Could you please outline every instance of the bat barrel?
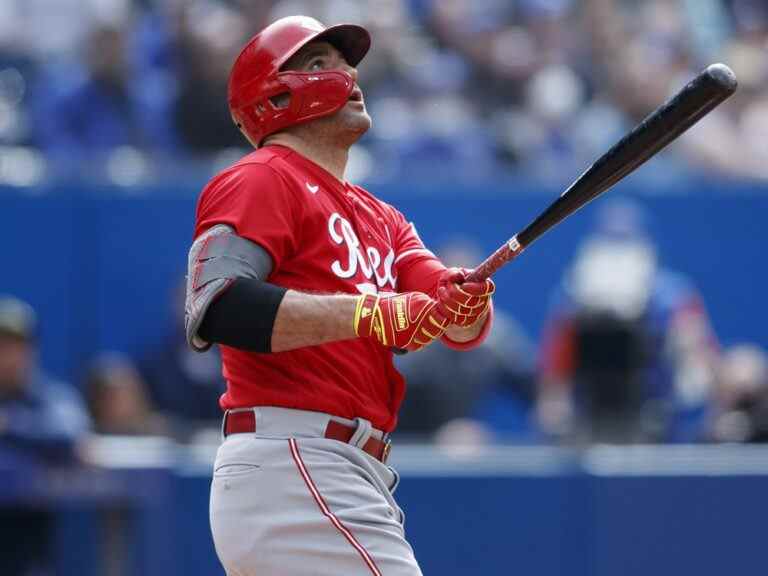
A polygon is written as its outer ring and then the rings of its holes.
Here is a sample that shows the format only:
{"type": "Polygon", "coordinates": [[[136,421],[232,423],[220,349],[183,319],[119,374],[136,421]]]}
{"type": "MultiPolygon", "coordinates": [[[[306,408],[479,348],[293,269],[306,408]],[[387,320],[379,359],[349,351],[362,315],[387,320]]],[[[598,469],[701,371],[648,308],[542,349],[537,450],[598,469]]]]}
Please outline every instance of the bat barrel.
{"type": "Polygon", "coordinates": [[[735,75],[729,67],[723,64],[712,64],[706,68],[673,97],[653,112],[592,165],[552,204],[519,234],[518,238],[523,247],[528,246],[550,228],[578,210],[632,172],[664,148],[734,93],[738,85],[735,75]]]}
{"type": "Polygon", "coordinates": [[[513,259],[533,242],[548,230],[604,192],[647,161],[734,93],[738,85],[735,74],[728,66],[719,63],[710,65],[674,96],[658,108],[595,162],[556,200],[545,209],[537,218],[484,261],[470,275],[468,280],[479,281],[489,277],[502,266],[513,259]]]}

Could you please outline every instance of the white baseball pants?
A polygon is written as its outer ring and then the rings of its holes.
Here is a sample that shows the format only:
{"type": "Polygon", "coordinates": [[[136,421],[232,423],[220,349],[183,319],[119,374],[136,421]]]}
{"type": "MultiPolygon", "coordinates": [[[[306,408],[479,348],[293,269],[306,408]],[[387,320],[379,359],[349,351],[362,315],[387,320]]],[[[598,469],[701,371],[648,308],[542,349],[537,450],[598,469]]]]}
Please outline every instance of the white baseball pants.
{"type": "MultiPolygon", "coordinates": [[[[228,435],[218,450],[211,489],[210,518],[215,548],[228,576],[418,576],[422,574],[404,534],[404,516],[392,495],[398,481],[397,474],[390,468],[353,445],[322,437],[330,416],[317,413],[276,408],[256,408],[257,432],[228,435]]],[[[355,442],[363,446],[369,436],[364,435],[355,442]]]]}

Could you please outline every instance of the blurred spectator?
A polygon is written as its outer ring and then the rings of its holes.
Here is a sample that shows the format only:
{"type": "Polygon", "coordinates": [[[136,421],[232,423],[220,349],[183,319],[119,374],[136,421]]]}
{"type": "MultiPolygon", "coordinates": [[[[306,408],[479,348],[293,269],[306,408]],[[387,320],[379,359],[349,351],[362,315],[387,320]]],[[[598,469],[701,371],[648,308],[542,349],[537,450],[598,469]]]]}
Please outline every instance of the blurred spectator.
{"type": "Polygon", "coordinates": [[[161,414],[167,418],[174,431],[184,435],[194,433],[197,428],[220,428],[222,413],[219,404],[219,398],[225,391],[218,348],[214,347],[204,354],[194,353],[186,343],[184,327],[184,287],[182,283],[173,293],[171,305],[173,323],[168,333],[158,346],[147,351],[138,364],[140,373],[147,385],[151,402],[161,414]]]}
{"type": "Polygon", "coordinates": [[[541,355],[541,376],[537,408],[540,425],[550,434],[574,440],[617,442],[651,442],[694,441],[703,439],[705,422],[710,408],[717,349],[701,298],[685,278],[658,265],[656,250],[642,223],[642,213],[633,203],[613,202],[602,206],[596,231],[582,243],[575,260],[554,298],[554,304],[547,320],[541,355]]]}
{"type": "MultiPolygon", "coordinates": [[[[530,438],[532,432],[530,414],[533,397],[533,368],[531,347],[519,326],[510,316],[499,309],[495,309],[494,328],[484,343],[475,349],[459,354],[438,342],[414,354],[410,354],[396,358],[398,369],[402,371],[407,383],[406,397],[399,413],[397,433],[402,435],[433,436],[440,443],[474,443],[480,438],[516,441],[530,438]],[[464,431],[468,436],[461,438],[464,431]]],[[[439,250],[443,262],[450,266],[470,266],[480,261],[479,249],[470,241],[456,237],[439,250]]]]}
{"type": "Polygon", "coordinates": [[[131,88],[141,126],[141,132],[149,145],[161,151],[176,152],[179,146],[179,139],[173,119],[174,107],[178,89],[178,78],[182,55],[178,47],[182,24],[182,7],[187,0],[146,0],[144,10],[136,10],[129,48],[132,71],[132,83],[131,88]]]}
{"type": "Polygon", "coordinates": [[[227,106],[227,85],[230,68],[246,38],[247,31],[246,23],[238,13],[222,4],[191,3],[184,12],[185,32],[181,39],[181,66],[175,113],[175,125],[185,147],[193,153],[209,153],[232,147],[246,147],[247,143],[233,123],[227,106]]]}
{"type": "Polygon", "coordinates": [[[526,342],[517,324],[502,311],[495,310],[494,329],[486,341],[475,350],[458,354],[440,343],[436,343],[417,354],[410,354],[397,359],[397,365],[407,381],[406,396],[399,414],[397,434],[416,438],[433,436],[454,442],[461,440],[455,435],[441,432],[444,427],[455,428],[451,423],[461,420],[472,421],[472,427],[485,430],[484,437],[498,441],[516,441],[529,440],[534,436],[530,414],[533,398],[533,374],[531,368],[530,355],[525,354],[526,342]]]}
{"type": "Polygon", "coordinates": [[[71,386],[57,381],[46,375],[36,366],[35,332],[37,323],[34,311],[26,303],[9,296],[0,296],[0,446],[16,450],[21,454],[61,460],[71,457],[77,442],[88,431],[89,421],[83,404],[75,389],[71,386]]]}
{"type": "MultiPolygon", "coordinates": [[[[77,443],[88,430],[88,421],[84,408],[74,389],[43,374],[35,365],[35,352],[36,316],[31,307],[18,299],[8,296],[0,296],[0,456],[6,465],[17,467],[44,461],[66,462],[72,458],[77,443]]],[[[0,574],[19,576],[43,576],[53,574],[51,556],[52,552],[53,518],[50,512],[29,505],[22,508],[0,507],[0,539],[2,546],[0,557],[0,574]]]]}
{"type": "MultiPolygon", "coordinates": [[[[511,315],[499,309],[494,319],[494,328],[486,353],[497,366],[495,376],[482,387],[469,415],[485,425],[496,441],[509,442],[529,442],[538,441],[539,435],[533,409],[535,401],[535,351],[528,337],[511,315]]],[[[489,362],[489,357],[484,359],[478,358],[478,362],[489,362]]]]}
{"type": "Polygon", "coordinates": [[[153,411],[147,396],[146,387],[137,370],[128,358],[116,353],[107,353],[100,356],[94,361],[88,373],[86,384],[86,393],[95,431],[102,434],[139,435],[163,435],[169,431],[164,419],[153,411]]]}
{"type": "Polygon", "coordinates": [[[646,0],[516,0],[358,0],[191,0],[58,0],[8,0],[0,5],[0,143],[27,144],[31,138],[51,156],[78,175],[91,157],[123,150],[115,162],[130,169],[177,175],[163,156],[141,154],[147,150],[215,158],[221,150],[246,144],[232,124],[226,106],[226,80],[238,46],[253,31],[287,13],[305,13],[326,22],[356,21],[371,29],[375,45],[359,72],[375,125],[360,145],[378,159],[364,166],[368,177],[383,177],[397,170],[434,180],[437,175],[423,167],[442,161],[446,178],[491,179],[506,167],[547,180],[567,181],[705,65],[721,60],[733,66],[742,86],[739,92],[656,160],[656,169],[645,176],[667,178],[691,170],[767,179],[768,149],[763,139],[768,93],[768,67],[763,56],[768,38],[768,7],[761,0],[646,0]]]}
{"type": "Polygon", "coordinates": [[[717,391],[718,409],[713,422],[711,434],[713,440],[717,442],[768,442],[768,353],[754,345],[739,345],[728,349],[724,354],[718,370],[718,386],[717,391]]]}
{"type": "Polygon", "coordinates": [[[134,104],[131,93],[131,81],[126,46],[126,30],[118,25],[102,25],[91,30],[84,51],[85,70],[80,78],[59,79],[39,89],[47,93],[37,95],[40,100],[39,117],[35,119],[38,144],[56,159],[76,159],[82,163],[96,157],[102,159],[117,148],[129,146],[136,148],[147,144],[140,133],[134,104]]]}
{"type": "Polygon", "coordinates": [[[689,131],[672,150],[679,154],[677,161],[686,160],[694,168],[708,172],[718,172],[733,176],[765,179],[768,175],[768,148],[764,143],[765,111],[768,94],[768,68],[763,57],[768,39],[768,8],[764,2],[752,0],[681,2],[662,0],[633,4],[612,0],[587,0],[586,5],[593,39],[592,64],[600,83],[615,107],[627,114],[632,123],[639,121],[703,67],[714,61],[724,61],[732,66],[740,82],[739,91],[731,100],[689,131]]]}

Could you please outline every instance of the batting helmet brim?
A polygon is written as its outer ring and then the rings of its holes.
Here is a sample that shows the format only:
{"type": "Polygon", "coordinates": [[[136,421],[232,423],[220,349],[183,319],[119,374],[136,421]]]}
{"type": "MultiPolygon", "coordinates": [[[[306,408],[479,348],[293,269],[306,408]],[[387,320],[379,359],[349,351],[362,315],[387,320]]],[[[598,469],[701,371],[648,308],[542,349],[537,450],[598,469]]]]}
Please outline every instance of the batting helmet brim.
{"type": "Polygon", "coordinates": [[[371,38],[369,32],[364,28],[360,26],[352,24],[341,24],[329,27],[314,36],[307,39],[298,46],[290,53],[285,55],[280,64],[281,67],[304,46],[310,43],[315,42],[326,41],[338,49],[342,54],[349,65],[355,67],[360,63],[371,47],[371,38]]]}

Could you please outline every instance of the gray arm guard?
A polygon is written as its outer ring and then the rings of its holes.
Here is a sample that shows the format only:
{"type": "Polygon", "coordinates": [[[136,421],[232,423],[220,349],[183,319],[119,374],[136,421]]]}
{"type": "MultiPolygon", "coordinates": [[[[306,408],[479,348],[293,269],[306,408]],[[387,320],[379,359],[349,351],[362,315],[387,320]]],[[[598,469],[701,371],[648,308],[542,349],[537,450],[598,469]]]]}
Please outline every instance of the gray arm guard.
{"type": "Polygon", "coordinates": [[[272,270],[273,264],[270,256],[262,247],[236,234],[234,229],[221,223],[209,229],[195,240],[189,252],[185,307],[185,325],[187,342],[194,351],[203,352],[210,348],[211,344],[198,336],[197,332],[211,303],[230,286],[236,278],[247,278],[264,280],[272,270]]]}

